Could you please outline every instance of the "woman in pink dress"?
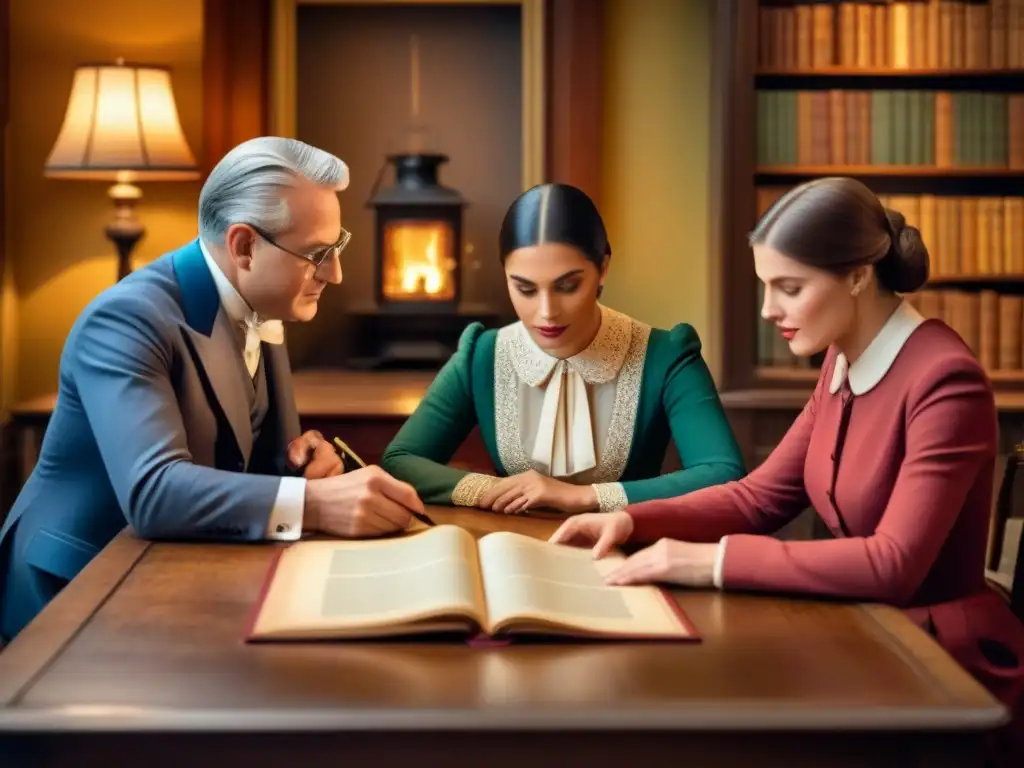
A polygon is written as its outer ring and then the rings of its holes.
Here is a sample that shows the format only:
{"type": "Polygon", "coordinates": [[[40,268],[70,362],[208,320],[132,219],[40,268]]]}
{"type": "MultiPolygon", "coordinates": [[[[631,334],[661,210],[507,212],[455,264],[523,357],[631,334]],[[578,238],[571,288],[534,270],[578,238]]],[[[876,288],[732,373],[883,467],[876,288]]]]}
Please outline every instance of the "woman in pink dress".
{"type": "Polygon", "coordinates": [[[762,316],[778,327],[796,356],[827,352],[814,393],[768,460],[745,478],[674,498],[637,503],[615,512],[577,515],[565,521],[551,540],[594,548],[597,557],[623,542],[656,542],[628,558],[608,579],[615,584],[658,582],[733,590],[756,590],[881,602],[900,607],[1010,709],[1014,719],[993,741],[1002,764],[1024,766],[1024,629],[1002,597],[987,586],[984,571],[998,433],[994,396],[984,371],[960,337],[942,321],[924,318],[900,296],[923,287],[928,276],[928,254],[918,232],[896,211],[887,211],[865,185],[850,178],[823,178],[792,189],[766,213],[750,236],[756,272],[765,287],[762,316]],[[830,540],[785,541],[769,536],[811,505],[833,533],[830,540]]]}

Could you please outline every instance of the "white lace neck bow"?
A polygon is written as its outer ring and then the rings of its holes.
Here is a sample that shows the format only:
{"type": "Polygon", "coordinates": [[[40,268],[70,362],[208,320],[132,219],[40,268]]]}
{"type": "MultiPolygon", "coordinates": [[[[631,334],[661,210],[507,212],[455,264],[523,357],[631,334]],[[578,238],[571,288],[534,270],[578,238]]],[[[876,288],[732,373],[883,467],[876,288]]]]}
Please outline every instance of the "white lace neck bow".
{"type": "Polygon", "coordinates": [[[632,322],[629,317],[602,305],[600,330],[588,347],[570,358],[560,359],[550,355],[535,344],[525,326],[519,323],[512,335],[512,360],[518,376],[531,387],[543,387],[545,391],[535,444],[530,452],[532,461],[547,468],[550,476],[559,477],[571,476],[595,467],[597,462],[592,414],[587,386],[613,381],[621,370],[630,346],[632,322]]]}

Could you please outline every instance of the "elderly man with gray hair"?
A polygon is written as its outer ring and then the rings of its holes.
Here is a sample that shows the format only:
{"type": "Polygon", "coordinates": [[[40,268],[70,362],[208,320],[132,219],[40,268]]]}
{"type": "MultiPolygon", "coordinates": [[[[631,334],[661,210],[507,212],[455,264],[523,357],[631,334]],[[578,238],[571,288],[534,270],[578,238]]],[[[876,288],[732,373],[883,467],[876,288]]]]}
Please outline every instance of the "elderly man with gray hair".
{"type": "Polygon", "coordinates": [[[413,489],[373,466],[345,473],[336,452],[318,433],[300,433],[281,321],[311,321],[326,283],[341,283],[340,255],[350,236],[342,226],[337,192],[348,186],[348,168],[335,156],[295,140],[264,136],[236,146],[212,170],[199,197],[199,238],[156,260],[94,298],[69,332],[61,357],[57,403],[42,444],[39,460],[0,531],[0,637],[10,640],[128,523],[142,538],[231,541],[295,540],[307,529],[344,537],[367,537],[402,529],[423,506],[413,489]]]}

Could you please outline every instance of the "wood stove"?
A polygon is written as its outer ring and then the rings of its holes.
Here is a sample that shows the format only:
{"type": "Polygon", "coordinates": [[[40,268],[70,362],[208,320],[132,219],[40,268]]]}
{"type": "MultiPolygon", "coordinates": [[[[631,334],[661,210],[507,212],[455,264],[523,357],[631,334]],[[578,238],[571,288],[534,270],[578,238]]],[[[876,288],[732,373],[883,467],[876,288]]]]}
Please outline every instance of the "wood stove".
{"type": "Polygon", "coordinates": [[[367,203],[375,212],[375,297],[380,311],[406,314],[428,312],[450,313],[456,311],[460,303],[461,287],[460,255],[462,251],[462,218],[467,202],[458,191],[442,186],[438,179],[438,168],[449,159],[445,154],[391,154],[387,159],[395,167],[395,184],[376,193],[367,203]]]}
{"type": "Polygon", "coordinates": [[[391,165],[394,169],[394,185],[381,189],[376,183],[366,204],[374,210],[374,308],[359,313],[366,320],[360,333],[360,350],[352,365],[367,368],[393,367],[438,368],[454,352],[461,331],[475,319],[491,326],[497,319],[496,313],[482,307],[467,307],[462,300],[463,213],[469,202],[457,191],[439,183],[439,168],[450,159],[442,153],[410,152],[388,155],[382,174],[391,165]]]}

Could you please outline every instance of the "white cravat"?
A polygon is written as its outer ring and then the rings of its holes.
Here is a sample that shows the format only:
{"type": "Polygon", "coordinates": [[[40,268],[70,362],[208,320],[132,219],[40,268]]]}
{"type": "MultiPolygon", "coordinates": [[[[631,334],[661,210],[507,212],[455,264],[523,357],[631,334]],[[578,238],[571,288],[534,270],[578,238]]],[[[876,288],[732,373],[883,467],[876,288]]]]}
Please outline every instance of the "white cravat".
{"type": "Polygon", "coordinates": [[[559,360],[552,369],[545,391],[537,435],[531,456],[532,460],[548,468],[548,474],[553,477],[571,476],[595,467],[597,462],[588,393],[585,380],[575,368],[564,360],[559,360]]]}
{"type": "Polygon", "coordinates": [[[278,320],[259,321],[255,313],[249,313],[244,317],[243,328],[245,332],[244,357],[247,369],[251,377],[255,377],[260,361],[261,342],[280,344],[284,342],[284,334],[283,323],[278,320]]]}

